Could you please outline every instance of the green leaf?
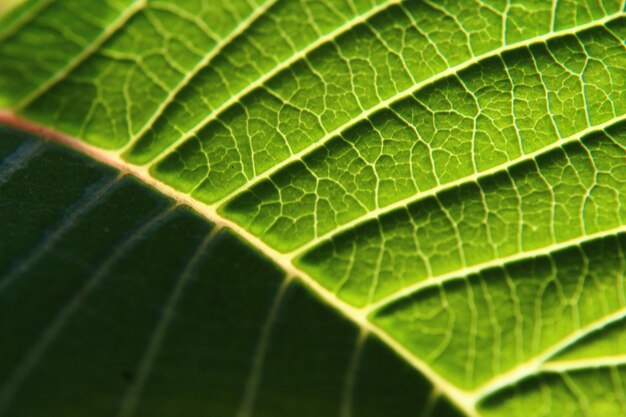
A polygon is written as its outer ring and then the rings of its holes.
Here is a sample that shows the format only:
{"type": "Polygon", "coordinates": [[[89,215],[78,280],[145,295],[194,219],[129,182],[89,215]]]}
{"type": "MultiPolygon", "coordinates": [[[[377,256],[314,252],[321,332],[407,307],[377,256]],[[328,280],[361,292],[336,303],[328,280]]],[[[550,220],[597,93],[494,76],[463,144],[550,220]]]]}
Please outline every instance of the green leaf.
{"type": "Polygon", "coordinates": [[[0,340],[10,340],[0,348],[0,415],[293,416],[623,416],[626,412],[626,288],[626,16],[623,2],[615,0],[360,0],[318,1],[30,0],[0,20],[0,121],[49,139],[35,139],[8,129],[1,134],[0,340]]]}

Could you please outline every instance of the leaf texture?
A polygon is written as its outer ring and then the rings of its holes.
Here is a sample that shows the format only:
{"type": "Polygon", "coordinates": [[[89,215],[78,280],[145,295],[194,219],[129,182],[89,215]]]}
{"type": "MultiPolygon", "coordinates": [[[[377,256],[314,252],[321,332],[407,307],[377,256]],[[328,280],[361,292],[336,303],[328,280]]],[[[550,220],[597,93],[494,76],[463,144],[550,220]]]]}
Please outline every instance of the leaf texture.
{"type": "MultiPolygon", "coordinates": [[[[450,404],[467,416],[539,415],[620,416],[626,414],[624,379],[626,294],[624,290],[626,205],[626,16],[623,2],[606,0],[533,1],[529,0],[353,0],[337,1],[271,0],[261,1],[35,0],[18,7],[0,23],[0,99],[5,123],[41,132],[147,183],[158,192],[192,207],[204,220],[237,235],[291,279],[309,289],[323,301],[318,310],[334,310],[351,322],[352,340],[373,340],[396,352],[425,385],[422,399],[411,415],[434,415],[437,404],[450,404]]],[[[17,150],[5,157],[6,184],[10,184],[22,159],[37,151],[17,150]]],[[[317,415],[361,416],[350,405],[317,415]]],[[[199,250],[181,249],[191,261],[209,251],[201,245],[199,250]]],[[[278,390],[259,376],[258,385],[276,397],[278,390]]],[[[341,363],[365,363],[354,350],[341,363]]],[[[66,217],[74,213],[70,202],[60,204],[66,217]]],[[[23,252],[37,241],[19,240],[23,252]]],[[[163,241],[184,243],[175,233],[163,241]]],[[[60,240],[77,221],[58,231],[60,240]]],[[[315,388],[310,398],[325,396],[315,388]]],[[[284,409],[283,415],[305,415],[284,409]]],[[[253,271],[246,279],[258,282],[253,271]]],[[[20,245],[5,243],[11,251],[20,245]]]]}

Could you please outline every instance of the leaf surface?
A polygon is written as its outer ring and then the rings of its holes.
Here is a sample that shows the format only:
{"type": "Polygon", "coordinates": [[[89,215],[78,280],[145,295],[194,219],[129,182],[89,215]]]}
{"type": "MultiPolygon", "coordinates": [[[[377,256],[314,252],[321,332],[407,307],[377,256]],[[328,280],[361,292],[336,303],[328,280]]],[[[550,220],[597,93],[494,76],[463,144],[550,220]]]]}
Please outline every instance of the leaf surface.
{"type": "MultiPolygon", "coordinates": [[[[311,415],[368,415],[351,393],[367,363],[390,350],[401,356],[389,373],[411,366],[414,380],[402,384],[397,397],[405,402],[417,394],[417,403],[397,408],[412,415],[443,415],[437,408],[452,405],[467,416],[542,415],[620,416],[626,412],[623,378],[626,343],[621,330],[626,312],[624,285],[626,205],[626,18],[622,1],[554,1],[326,1],[282,0],[217,2],[195,1],[106,1],[38,0],[19,6],[0,23],[0,102],[5,123],[43,133],[144,182],[158,194],[192,207],[197,214],[185,215],[202,226],[147,239],[146,244],[175,245],[181,252],[162,257],[184,282],[212,275],[194,267],[205,258],[223,258],[211,268],[222,277],[240,248],[213,249],[213,237],[190,237],[207,224],[254,252],[276,268],[271,279],[252,268],[227,285],[246,305],[254,294],[247,286],[258,285],[276,300],[302,286],[318,296],[310,308],[323,317],[324,347],[295,336],[264,336],[268,325],[253,320],[277,314],[272,301],[239,320],[210,317],[207,322],[219,329],[249,325],[256,338],[233,330],[248,349],[257,340],[261,352],[233,351],[233,357],[248,358],[254,370],[277,345],[320,361],[336,336],[352,349],[311,369],[328,373],[309,389],[297,388],[311,415]],[[316,409],[332,402],[323,390],[345,393],[332,412],[316,409]],[[376,355],[359,354],[369,343],[379,347],[376,355]],[[411,393],[411,382],[422,387],[411,393]]],[[[167,275],[168,268],[149,261],[153,248],[134,256],[133,236],[109,253],[94,276],[122,294],[133,293],[115,267],[138,279],[137,288],[156,294],[154,304],[163,306],[152,338],[135,342],[147,350],[135,360],[146,364],[145,381],[131,381],[132,402],[121,402],[123,413],[136,412],[142,386],[151,380],[152,361],[165,351],[172,313],[185,304],[178,286],[160,287],[151,269],[167,275]]],[[[270,382],[290,372],[277,364],[273,371],[259,373],[240,397],[223,400],[224,408],[239,404],[241,415],[275,414],[286,388],[270,382]]],[[[39,258],[21,265],[13,260],[41,245],[42,256],[53,253],[53,245],[38,239],[38,224],[15,221],[5,239],[8,289],[15,274],[36,270],[39,258]]],[[[10,200],[31,208],[37,204],[19,193],[18,172],[30,173],[43,145],[36,140],[34,147],[7,150],[3,182],[10,200]]],[[[42,225],[69,218],[50,234],[61,242],[92,208],[76,208],[76,197],[39,192],[31,195],[56,207],[42,225]]],[[[101,318],[117,297],[105,291],[99,308],[96,300],[75,305],[46,294],[45,300],[70,318],[82,308],[101,318]]],[[[122,230],[151,231],[156,220],[144,219],[138,205],[122,230]]],[[[94,207],[107,199],[88,184],[76,184],[76,189],[93,198],[94,207]]],[[[21,389],[8,378],[5,403],[11,407],[21,389]]],[[[49,346],[34,344],[36,330],[17,346],[32,346],[43,358],[49,346]]],[[[390,401],[391,389],[372,390],[372,405],[390,401]]],[[[83,332],[99,333],[92,322],[64,339],[71,343],[83,332]]],[[[180,326],[204,326],[197,311],[180,326]]],[[[284,405],[280,415],[305,415],[303,411],[284,405]]],[[[4,216],[23,218],[18,208],[9,205],[4,216]]],[[[115,246],[99,235],[94,244],[102,249],[115,246]]],[[[192,371],[181,365],[173,373],[187,379],[192,371]]],[[[8,373],[24,380],[29,373],[18,367],[8,373]]],[[[89,175],[77,174],[62,181],[88,181],[89,175]]],[[[289,318],[301,324],[312,318],[303,313],[289,318]]],[[[149,309],[143,295],[134,298],[141,309],[149,309]]],[[[69,162],[45,162],[51,171],[69,162]]],[[[31,297],[6,290],[16,301],[31,297]]],[[[126,356],[132,349],[131,342],[120,346],[126,356]]],[[[55,322],[37,337],[46,339],[55,322]]],[[[6,358],[7,370],[19,359],[6,358]]],[[[234,414],[214,408],[215,415],[234,414]]]]}

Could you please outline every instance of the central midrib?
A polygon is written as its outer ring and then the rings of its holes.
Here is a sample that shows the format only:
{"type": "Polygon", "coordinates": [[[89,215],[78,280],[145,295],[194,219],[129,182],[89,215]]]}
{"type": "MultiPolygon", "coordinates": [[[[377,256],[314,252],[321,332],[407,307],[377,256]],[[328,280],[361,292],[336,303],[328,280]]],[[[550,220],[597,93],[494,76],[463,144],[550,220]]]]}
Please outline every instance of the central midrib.
{"type": "Polygon", "coordinates": [[[358,309],[341,300],[334,294],[325,288],[309,275],[296,267],[289,258],[269,246],[260,239],[235,223],[219,215],[213,207],[200,202],[185,194],[153,178],[147,170],[121,160],[114,152],[106,151],[54,130],[20,118],[7,111],[0,111],[0,123],[29,132],[65,145],[102,163],[120,170],[123,175],[132,175],[166,196],[171,198],[181,205],[186,205],[220,228],[230,229],[282,269],[288,276],[292,276],[314,293],[326,304],[355,324],[365,333],[375,335],[409,364],[424,376],[455,405],[469,417],[479,417],[476,407],[476,396],[459,388],[433,370],[430,366],[392,338],[383,330],[369,321],[364,310],[358,309]]]}
{"type": "Polygon", "coordinates": [[[626,316],[626,307],[618,310],[589,324],[582,329],[564,338],[554,346],[550,346],[534,356],[503,373],[499,374],[472,390],[461,389],[436,372],[424,361],[415,355],[367,318],[372,312],[371,308],[356,308],[341,300],[333,293],[318,283],[315,279],[295,266],[291,258],[275,250],[260,239],[232,221],[219,215],[214,207],[205,204],[153,178],[146,169],[123,161],[113,152],[103,150],[87,144],[78,139],[18,117],[7,111],[0,111],[0,124],[5,124],[66,145],[103,163],[118,169],[124,175],[133,175],[162,194],[171,198],[179,204],[188,206],[216,225],[218,229],[226,228],[230,229],[282,269],[286,275],[298,280],[314,293],[318,295],[323,302],[359,327],[363,333],[375,335],[409,364],[424,376],[455,405],[469,417],[481,417],[476,407],[480,401],[514,384],[520,380],[543,370],[542,366],[555,354],[576,342],[594,330],[626,316]]]}

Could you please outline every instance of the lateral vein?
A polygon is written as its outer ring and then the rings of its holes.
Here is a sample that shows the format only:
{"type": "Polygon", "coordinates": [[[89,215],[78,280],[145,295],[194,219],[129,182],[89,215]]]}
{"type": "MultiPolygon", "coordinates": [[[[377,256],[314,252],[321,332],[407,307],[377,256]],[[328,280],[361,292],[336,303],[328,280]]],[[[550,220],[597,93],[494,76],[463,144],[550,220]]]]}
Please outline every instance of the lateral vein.
{"type": "MultiPolygon", "coordinates": [[[[214,205],[220,205],[261,182],[268,179],[274,174],[294,162],[299,161],[346,130],[367,119],[378,111],[388,108],[393,104],[415,93],[425,87],[436,82],[457,74],[462,71],[487,59],[499,56],[509,51],[542,43],[568,35],[574,35],[588,29],[604,26],[610,22],[626,15],[626,13],[620,12],[609,15],[602,19],[578,26],[574,29],[566,29],[504,46],[470,59],[413,85],[410,89],[405,90],[371,107],[349,121],[339,126],[311,144],[275,165],[261,174],[256,176],[215,202],[214,205]]],[[[168,155],[168,149],[159,158],[148,166],[153,166],[168,155]]]]}

